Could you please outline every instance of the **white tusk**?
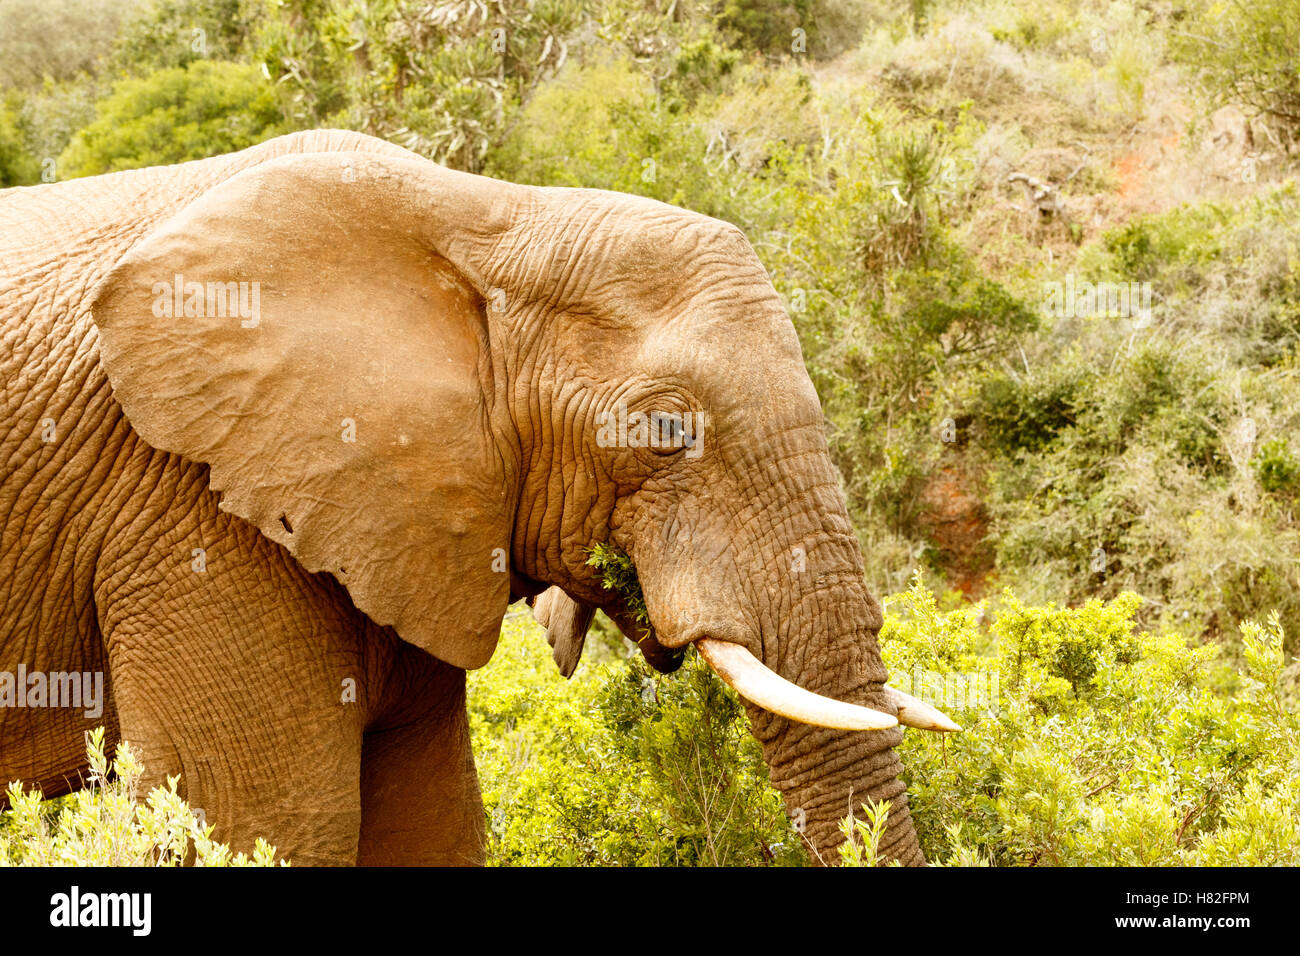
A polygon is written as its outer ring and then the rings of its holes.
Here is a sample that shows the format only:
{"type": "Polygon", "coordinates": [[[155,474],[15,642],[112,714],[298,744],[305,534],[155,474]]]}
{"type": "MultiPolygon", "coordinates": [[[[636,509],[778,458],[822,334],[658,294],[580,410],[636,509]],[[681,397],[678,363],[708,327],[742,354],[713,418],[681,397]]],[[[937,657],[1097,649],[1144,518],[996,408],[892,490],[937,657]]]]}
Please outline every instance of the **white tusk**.
{"type": "Polygon", "coordinates": [[[937,732],[961,732],[962,728],[940,711],[929,704],[910,695],[886,685],[885,690],[891,702],[897,707],[898,721],[901,725],[937,732]]]}
{"type": "Polygon", "coordinates": [[[786,680],[768,668],[746,649],[737,643],[702,637],[694,643],[701,655],[723,681],[752,703],[768,711],[798,722],[835,729],[854,730],[877,730],[895,727],[900,722],[892,716],[873,709],[817,695],[786,680]]]}

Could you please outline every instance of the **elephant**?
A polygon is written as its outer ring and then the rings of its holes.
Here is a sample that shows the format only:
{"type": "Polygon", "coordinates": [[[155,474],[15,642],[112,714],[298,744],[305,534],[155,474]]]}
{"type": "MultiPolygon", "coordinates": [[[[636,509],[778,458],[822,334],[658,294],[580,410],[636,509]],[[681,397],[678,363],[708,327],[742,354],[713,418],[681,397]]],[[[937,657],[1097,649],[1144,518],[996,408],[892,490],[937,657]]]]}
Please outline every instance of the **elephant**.
{"type": "Polygon", "coordinates": [[[866,798],[893,802],[882,853],[907,865],[924,863],[900,774],[901,725],[955,730],[943,714],[889,688],[876,637],[882,621],[825,436],[824,417],[791,320],[752,247],[736,226],[649,199],[599,190],[520,185],[451,170],[377,138],[333,129],[282,136],[228,156],[0,192],[0,328],[5,402],[0,477],[0,668],[10,679],[0,712],[0,781],[22,780],[53,796],[77,787],[85,769],[84,732],[98,724],[135,747],[153,782],[179,773],[183,794],[236,850],[263,835],[297,865],[482,864],[485,827],[467,720],[466,673],[490,662],[508,605],[526,598],[538,604],[561,667],[571,674],[594,609],[604,609],[659,670],[671,670],[692,645],[741,695],[772,777],[817,861],[835,862],[840,820],[866,798]],[[649,625],[638,624],[627,597],[603,587],[587,556],[597,543],[620,551],[636,568],[649,625]],[[103,676],[102,713],[15,684],[17,673],[103,676]]]}

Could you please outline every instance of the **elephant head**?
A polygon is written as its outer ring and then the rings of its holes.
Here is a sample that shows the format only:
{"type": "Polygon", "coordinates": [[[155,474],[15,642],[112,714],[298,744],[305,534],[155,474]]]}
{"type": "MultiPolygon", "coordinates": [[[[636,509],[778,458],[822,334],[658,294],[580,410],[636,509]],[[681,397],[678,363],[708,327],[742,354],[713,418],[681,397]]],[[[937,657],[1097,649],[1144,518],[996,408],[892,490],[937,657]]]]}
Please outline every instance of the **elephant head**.
{"type": "Polygon", "coordinates": [[[943,716],[889,690],[876,641],[882,612],[864,583],[864,564],[824,436],[823,416],[791,323],[752,247],[732,225],[641,198],[590,190],[526,187],[460,174],[380,143],[369,151],[288,155],[219,181],[137,245],[98,286],[93,304],[102,361],[128,421],[151,446],[205,463],[222,507],[253,524],[311,571],[335,575],[361,612],[459,668],[479,668],[491,658],[507,602],[558,586],[543,605],[561,666],[573,669],[593,607],[604,606],[660,669],[671,669],[691,643],[744,696],[776,785],[807,820],[805,836],[823,859],[839,839],[837,822],[866,798],[894,801],[884,852],[906,863],[922,861],[899,776],[900,721],[953,729],[943,716]],[[586,557],[595,543],[620,549],[636,566],[652,628],[641,634],[621,600],[602,588],[586,557]]]}

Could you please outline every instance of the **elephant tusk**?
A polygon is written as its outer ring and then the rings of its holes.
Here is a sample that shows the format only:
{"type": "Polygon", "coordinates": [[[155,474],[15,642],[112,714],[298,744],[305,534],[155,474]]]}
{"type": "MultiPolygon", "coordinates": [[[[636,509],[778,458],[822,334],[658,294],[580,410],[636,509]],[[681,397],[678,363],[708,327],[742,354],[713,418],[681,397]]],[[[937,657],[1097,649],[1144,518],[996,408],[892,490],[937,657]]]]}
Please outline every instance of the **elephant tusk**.
{"type": "Polygon", "coordinates": [[[961,732],[962,728],[940,711],[922,700],[890,687],[886,686],[885,691],[890,700],[897,708],[899,723],[905,726],[937,732],[961,732]]]}
{"type": "Polygon", "coordinates": [[[768,711],[798,722],[835,729],[852,730],[876,730],[896,727],[899,721],[886,713],[818,695],[789,682],[768,668],[746,649],[736,643],[709,638],[701,638],[694,643],[704,659],[723,681],[752,703],[768,711]]]}

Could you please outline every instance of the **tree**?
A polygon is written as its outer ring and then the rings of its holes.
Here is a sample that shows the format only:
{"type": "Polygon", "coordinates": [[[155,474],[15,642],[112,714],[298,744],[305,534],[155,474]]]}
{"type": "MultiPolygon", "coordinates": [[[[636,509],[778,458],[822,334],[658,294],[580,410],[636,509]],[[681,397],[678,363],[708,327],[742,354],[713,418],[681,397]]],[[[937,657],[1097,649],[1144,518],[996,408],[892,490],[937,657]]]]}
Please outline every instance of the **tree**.
{"type": "Polygon", "coordinates": [[[297,126],[340,125],[396,141],[424,155],[457,168],[480,172],[489,149],[502,140],[535,87],[566,61],[569,38],[587,18],[588,0],[501,0],[490,5],[479,0],[377,0],[359,9],[342,10],[320,0],[286,0],[283,15],[264,24],[257,41],[257,56],[281,91],[283,111],[297,126]]]}
{"type": "Polygon", "coordinates": [[[0,85],[18,89],[35,87],[47,79],[59,82],[96,69],[104,51],[110,47],[123,16],[131,11],[137,0],[0,0],[0,85]]]}
{"type": "Polygon", "coordinates": [[[118,82],[112,95],[98,105],[96,120],[79,132],[59,159],[60,178],[71,178],[113,171],[192,160],[243,149],[278,133],[279,118],[273,89],[255,66],[218,61],[195,61],[185,68],[162,69],[140,79],[118,82]]]}
{"type": "Polygon", "coordinates": [[[39,170],[37,161],[28,148],[19,123],[16,97],[8,96],[0,99],[0,188],[33,184],[39,179],[39,170]]]}
{"type": "Polygon", "coordinates": [[[1218,98],[1242,104],[1274,120],[1292,142],[1300,138],[1300,6],[1293,0],[1233,0],[1229,3],[1214,3],[1189,33],[1180,35],[1173,47],[1178,58],[1199,71],[1203,81],[1218,98]]]}
{"type": "Polygon", "coordinates": [[[252,36],[268,11],[265,0],[153,0],[137,7],[133,16],[125,20],[113,46],[112,65],[118,73],[138,75],[170,67],[182,67],[201,59],[226,60],[243,59],[252,36]]]}

